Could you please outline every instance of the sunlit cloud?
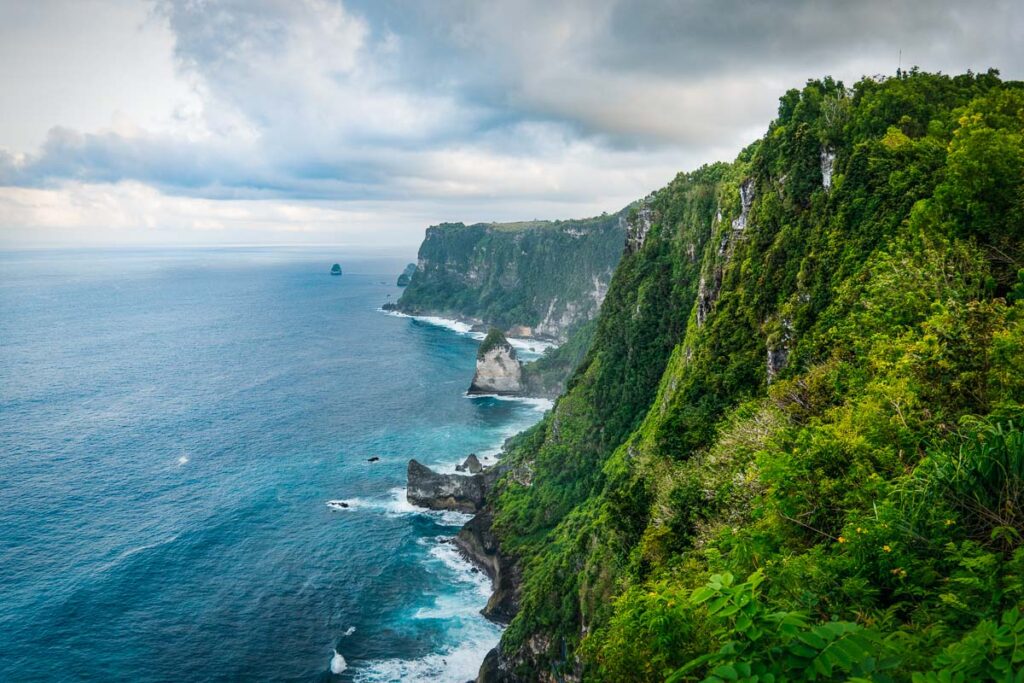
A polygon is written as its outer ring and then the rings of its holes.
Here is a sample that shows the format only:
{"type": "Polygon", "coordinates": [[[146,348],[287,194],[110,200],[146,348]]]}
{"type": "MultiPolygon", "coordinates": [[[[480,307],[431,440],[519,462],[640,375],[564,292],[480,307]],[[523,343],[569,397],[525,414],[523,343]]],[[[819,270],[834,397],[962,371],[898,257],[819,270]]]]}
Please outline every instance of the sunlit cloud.
{"type": "Polygon", "coordinates": [[[0,219],[0,241],[7,244],[355,241],[409,248],[431,222],[573,217],[615,210],[666,182],[678,171],[732,156],[766,128],[781,92],[827,73],[850,83],[863,74],[893,73],[899,64],[949,72],[997,67],[1010,79],[1024,74],[1024,9],[1012,2],[977,3],[783,0],[761,3],[598,0],[414,3],[391,0],[109,0],[102,2],[4,3],[0,13],[0,219]]]}

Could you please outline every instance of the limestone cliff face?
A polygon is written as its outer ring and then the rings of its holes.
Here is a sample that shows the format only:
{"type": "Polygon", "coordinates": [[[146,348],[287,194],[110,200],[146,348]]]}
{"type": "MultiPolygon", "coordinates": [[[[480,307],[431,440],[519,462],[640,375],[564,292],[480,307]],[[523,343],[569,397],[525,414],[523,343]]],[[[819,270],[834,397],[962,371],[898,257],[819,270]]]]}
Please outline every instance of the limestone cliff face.
{"type": "Polygon", "coordinates": [[[404,313],[479,320],[507,331],[529,329],[529,336],[544,337],[564,342],[575,328],[596,316],[623,250],[626,233],[625,212],[581,220],[478,224],[447,223],[428,228],[420,248],[416,267],[397,306],[404,313]]]}
{"type": "Polygon", "coordinates": [[[478,353],[475,373],[469,389],[469,394],[487,394],[491,393],[503,395],[520,394],[523,390],[522,367],[517,357],[515,350],[500,331],[494,327],[482,343],[478,353]]]}

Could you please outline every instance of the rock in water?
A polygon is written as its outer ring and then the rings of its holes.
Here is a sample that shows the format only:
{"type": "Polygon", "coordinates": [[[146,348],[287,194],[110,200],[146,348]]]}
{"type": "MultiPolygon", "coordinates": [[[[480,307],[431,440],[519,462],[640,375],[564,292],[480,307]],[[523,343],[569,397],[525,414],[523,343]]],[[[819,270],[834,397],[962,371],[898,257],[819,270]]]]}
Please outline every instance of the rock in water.
{"type": "Polygon", "coordinates": [[[499,329],[492,328],[481,344],[477,356],[476,369],[468,394],[485,394],[514,395],[522,392],[522,368],[514,349],[499,329]]]}
{"type": "Polygon", "coordinates": [[[331,268],[330,272],[332,276],[342,276],[342,270],[340,264],[335,263],[331,268]]]}
{"type": "Polygon", "coordinates": [[[482,465],[475,454],[470,454],[462,465],[463,471],[467,471],[471,474],[477,474],[483,471],[482,465]]]}
{"type": "Polygon", "coordinates": [[[437,510],[452,510],[471,513],[479,511],[483,507],[485,495],[489,484],[483,473],[469,476],[437,473],[413,459],[408,463],[407,499],[410,504],[437,510]]]}

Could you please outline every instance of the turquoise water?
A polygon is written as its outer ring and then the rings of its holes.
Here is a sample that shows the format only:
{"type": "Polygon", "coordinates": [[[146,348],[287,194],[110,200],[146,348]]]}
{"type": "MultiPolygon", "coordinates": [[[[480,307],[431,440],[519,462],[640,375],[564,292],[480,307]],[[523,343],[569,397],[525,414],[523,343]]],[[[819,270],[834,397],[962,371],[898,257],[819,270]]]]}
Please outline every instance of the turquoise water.
{"type": "Polygon", "coordinates": [[[493,453],[504,437],[540,419],[543,403],[464,398],[474,363],[476,340],[447,328],[379,313],[407,259],[359,259],[326,250],[229,249],[137,252],[10,252],[0,259],[0,680],[468,680],[501,633],[479,615],[490,586],[443,542],[465,518],[451,513],[424,513],[404,504],[404,473],[409,457],[449,469],[469,452],[493,453]],[[348,661],[340,677],[329,671],[335,649],[348,661]],[[346,270],[341,279],[327,274],[335,260],[346,270]],[[348,500],[347,510],[329,507],[328,502],[348,500]]]}

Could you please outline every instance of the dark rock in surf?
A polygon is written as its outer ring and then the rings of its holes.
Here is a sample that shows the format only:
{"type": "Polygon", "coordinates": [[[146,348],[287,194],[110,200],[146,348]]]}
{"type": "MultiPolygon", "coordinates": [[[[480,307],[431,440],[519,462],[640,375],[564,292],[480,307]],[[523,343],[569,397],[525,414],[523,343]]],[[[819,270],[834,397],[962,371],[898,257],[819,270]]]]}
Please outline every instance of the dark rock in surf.
{"type": "Polygon", "coordinates": [[[437,510],[448,510],[472,513],[479,511],[483,507],[487,486],[484,475],[480,474],[468,476],[455,474],[439,474],[414,459],[409,461],[407,475],[407,499],[411,504],[437,510]]]}

